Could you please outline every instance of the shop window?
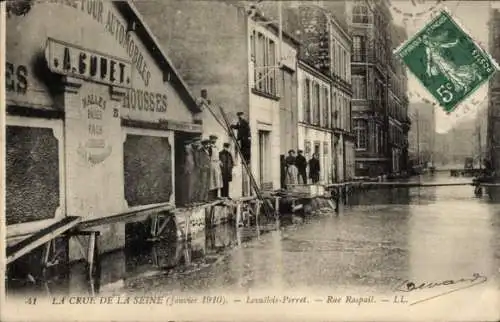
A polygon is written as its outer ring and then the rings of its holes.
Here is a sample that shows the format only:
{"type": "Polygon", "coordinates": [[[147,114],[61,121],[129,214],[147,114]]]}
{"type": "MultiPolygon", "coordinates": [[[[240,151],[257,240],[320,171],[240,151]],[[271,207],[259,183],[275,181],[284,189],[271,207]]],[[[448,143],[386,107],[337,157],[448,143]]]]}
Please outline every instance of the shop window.
{"type": "Polygon", "coordinates": [[[172,163],[171,146],[167,137],[127,134],[124,146],[124,182],[125,198],[130,206],[135,206],[152,204],[165,202],[169,202],[172,191],[172,163]]]}
{"type": "Polygon", "coordinates": [[[60,182],[59,141],[55,136],[52,128],[17,126],[6,126],[6,221],[7,225],[17,224],[47,219],[55,218],[57,209],[60,205],[60,182]]]}

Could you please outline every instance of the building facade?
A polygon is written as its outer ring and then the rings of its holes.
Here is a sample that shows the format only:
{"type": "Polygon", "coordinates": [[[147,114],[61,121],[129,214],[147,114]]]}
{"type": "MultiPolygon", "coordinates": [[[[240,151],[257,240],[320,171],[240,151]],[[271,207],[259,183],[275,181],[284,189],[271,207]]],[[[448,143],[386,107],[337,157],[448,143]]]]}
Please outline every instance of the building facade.
{"type": "MultiPolygon", "coordinates": [[[[407,93],[407,86],[408,82],[407,78],[406,69],[402,61],[392,55],[392,49],[389,53],[388,78],[388,99],[387,103],[388,133],[388,152],[387,156],[390,160],[388,168],[390,174],[399,174],[407,171],[408,159],[408,135],[411,125],[411,121],[408,115],[408,109],[409,101],[407,93]]],[[[393,25],[391,27],[390,48],[395,49],[407,39],[407,36],[405,28],[393,25]]]]}
{"type": "MultiPolygon", "coordinates": [[[[329,99],[331,106],[329,110],[324,110],[325,125],[332,130],[331,146],[332,156],[331,176],[334,183],[352,179],[354,175],[354,134],[352,130],[351,113],[351,100],[352,96],[350,64],[351,39],[347,33],[347,28],[342,23],[342,19],[337,18],[334,11],[327,10],[321,2],[315,2],[298,4],[294,3],[288,3],[284,12],[284,28],[298,38],[302,44],[299,55],[305,64],[317,70],[331,80],[331,86],[329,99]]],[[[304,88],[305,85],[299,83],[299,88],[304,88]]],[[[302,90],[303,94],[308,92],[302,90]]]]}
{"type": "Polygon", "coordinates": [[[297,117],[290,114],[296,109],[297,103],[292,101],[296,96],[297,76],[296,72],[297,64],[296,57],[299,43],[287,35],[280,39],[277,24],[271,24],[268,19],[257,13],[249,17],[248,24],[248,35],[246,39],[250,41],[249,62],[248,66],[250,73],[249,81],[250,87],[250,109],[249,116],[252,133],[252,150],[255,156],[252,160],[252,169],[263,190],[271,190],[283,187],[282,173],[284,169],[280,160],[284,159],[288,150],[296,147],[297,129],[297,117]]]}
{"type": "Polygon", "coordinates": [[[335,165],[334,158],[336,157],[332,148],[332,142],[333,134],[331,112],[331,95],[332,79],[317,70],[303,61],[299,61],[298,66],[298,83],[302,85],[299,87],[298,116],[298,148],[304,151],[304,155],[308,161],[314,154],[318,154],[320,161],[320,182],[325,184],[332,183],[335,179],[335,165]]]}
{"type": "Polygon", "coordinates": [[[385,2],[381,1],[361,0],[363,1],[350,1],[330,4],[343,13],[349,26],[349,34],[352,38],[351,67],[352,89],[353,89],[352,108],[353,129],[356,135],[356,176],[376,176],[388,173],[391,160],[388,156],[390,150],[387,130],[389,122],[387,110],[389,93],[388,78],[389,57],[393,54],[390,52],[389,31],[389,26],[391,19],[391,14],[385,2]]]}
{"type": "MultiPolygon", "coordinates": [[[[68,1],[27,2],[20,7],[13,3],[9,9],[7,22],[6,71],[6,202],[7,236],[12,239],[39,231],[68,217],[79,217],[84,224],[94,227],[102,233],[97,248],[102,252],[124,247],[127,221],[106,223],[107,218],[126,213],[140,214],[142,210],[157,205],[175,205],[176,199],[175,187],[179,185],[175,176],[179,166],[174,160],[179,138],[201,134],[203,126],[195,119],[200,110],[177,72],[157,43],[135,8],[127,2],[94,1],[90,2],[68,1]],[[73,22],[62,28],[57,18],[62,16],[73,22]]],[[[74,242],[69,242],[69,260],[82,257],[74,242]]],[[[130,215],[126,218],[133,220],[137,217],[130,215]]]]}
{"type": "Polygon", "coordinates": [[[435,150],[436,138],[437,135],[436,130],[436,123],[435,108],[433,105],[426,103],[421,103],[411,102],[409,106],[409,113],[412,120],[412,125],[409,133],[408,140],[409,144],[408,153],[410,164],[417,165],[425,165],[433,161],[433,155],[435,150]]]}
{"type": "MultiPolygon", "coordinates": [[[[257,12],[250,14],[249,8],[236,2],[215,1],[138,1],[136,5],[159,40],[164,46],[189,86],[196,91],[206,89],[213,108],[203,110],[204,135],[216,134],[221,142],[230,142],[230,138],[222,121],[218,106],[222,106],[231,122],[237,122],[236,112],[244,112],[251,129],[251,169],[258,184],[265,189],[277,189],[281,186],[280,165],[280,156],[283,152],[281,145],[293,147],[295,143],[288,138],[282,140],[281,135],[283,128],[292,130],[291,137],[296,136],[296,128],[280,123],[280,118],[295,106],[291,99],[282,97],[288,94],[288,85],[295,83],[296,53],[299,44],[295,39],[284,33],[279,37],[279,28],[257,12]],[[278,58],[280,48],[282,59],[278,58]]],[[[233,180],[230,186],[230,197],[237,197],[249,193],[248,178],[233,148],[233,153],[237,161],[233,173],[233,180]]],[[[293,122],[294,118],[289,113],[286,122],[293,122]]]]}

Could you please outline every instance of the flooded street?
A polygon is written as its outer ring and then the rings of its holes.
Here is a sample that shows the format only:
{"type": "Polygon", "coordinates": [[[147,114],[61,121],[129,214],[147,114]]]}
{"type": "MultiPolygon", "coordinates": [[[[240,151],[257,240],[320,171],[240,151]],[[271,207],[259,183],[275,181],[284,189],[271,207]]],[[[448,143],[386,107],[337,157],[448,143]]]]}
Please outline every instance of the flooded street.
{"type": "MultiPolygon", "coordinates": [[[[254,228],[245,228],[235,231],[223,226],[210,243],[210,236],[198,246],[194,244],[182,256],[184,261],[197,268],[190,273],[176,273],[160,277],[137,279],[125,286],[129,292],[204,292],[211,291],[236,293],[272,289],[276,291],[285,290],[355,289],[361,291],[384,292],[389,291],[402,280],[421,281],[434,281],[471,277],[473,273],[478,273],[498,282],[500,263],[500,206],[488,203],[485,197],[479,199],[472,197],[472,187],[468,186],[453,187],[433,187],[368,191],[350,201],[353,205],[345,208],[337,215],[333,213],[316,216],[303,222],[284,226],[280,230],[262,234],[257,238],[254,228]],[[204,257],[217,258],[213,264],[208,263],[204,257]],[[219,245],[217,256],[212,245],[219,245]],[[203,264],[196,265],[196,260],[203,264]]],[[[439,181],[453,180],[445,176],[440,176],[439,181]]]]}
{"type": "MultiPolygon", "coordinates": [[[[500,205],[489,202],[486,197],[474,198],[471,186],[446,187],[405,188],[363,192],[350,200],[340,213],[326,212],[305,219],[283,220],[279,231],[273,222],[259,227],[246,227],[235,229],[233,225],[227,224],[198,235],[188,242],[164,242],[151,245],[139,245],[133,249],[102,256],[101,262],[101,278],[90,288],[84,278],[84,265],[73,267],[66,283],[54,283],[52,292],[73,293],[124,293],[133,294],[157,292],[165,293],[220,292],[244,293],[263,290],[298,290],[347,289],[362,292],[389,292],[404,280],[417,281],[436,281],[469,277],[476,273],[486,276],[497,288],[500,265],[500,205]]],[[[427,181],[467,180],[440,175],[435,178],[422,178],[427,181]]]]}
{"type": "MultiPolygon", "coordinates": [[[[273,221],[259,227],[245,227],[237,229],[229,223],[195,236],[189,241],[138,245],[134,248],[103,255],[100,262],[100,278],[89,282],[85,277],[83,263],[73,266],[69,275],[39,288],[39,294],[62,294],[109,295],[176,294],[239,294],[243,296],[252,293],[266,292],[270,295],[296,291],[316,294],[328,292],[366,294],[392,294],[410,281],[416,284],[473,278],[474,274],[486,279],[488,288],[498,292],[500,281],[500,205],[489,202],[486,197],[474,198],[472,186],[435,187],[387,189],[365,191],[352,198],[339,214],[326,212],[305,218],[298,217],[283,219],[279,230],[273,221]]],[[[445,182],[467,180],[463,178],[450,178],[446,174],[421,180],[445,182]]]]}

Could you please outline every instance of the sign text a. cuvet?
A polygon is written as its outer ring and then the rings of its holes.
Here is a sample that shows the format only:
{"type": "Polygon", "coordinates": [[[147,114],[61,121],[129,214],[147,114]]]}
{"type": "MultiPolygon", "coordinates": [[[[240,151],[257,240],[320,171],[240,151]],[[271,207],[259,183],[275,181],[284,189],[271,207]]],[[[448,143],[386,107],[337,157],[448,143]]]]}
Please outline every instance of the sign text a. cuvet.
{"type": "Polygon", "coordinates": [[[45,53],[49,69],[55,73],[74,77],[114,86],[130,88],[131,84],[131,64],[122,59],[103,54],[50,38],[48,38],[45,53]]]}

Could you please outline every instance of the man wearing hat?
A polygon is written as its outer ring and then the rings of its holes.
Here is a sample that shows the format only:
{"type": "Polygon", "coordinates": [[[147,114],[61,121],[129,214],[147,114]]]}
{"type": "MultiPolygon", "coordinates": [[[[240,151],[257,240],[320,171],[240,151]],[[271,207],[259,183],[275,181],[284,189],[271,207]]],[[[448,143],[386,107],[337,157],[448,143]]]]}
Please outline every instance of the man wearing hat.
{"type": "Polygon", "coordinates": [[[205,139],[201,141],[202,147],[200,154],[200,169],[199,186],[200,190],[199,201],[204,202],[208,201],[209,184],[210,176],[210,155],[209,157],[210,139],[205,139]]]}
{"type": "Polygon", "coordinates": [[[210,159],[210,173],[209,180],[210,200],[213,200],[219,197],[219,191],[222,187],[222,183],[221,164],[219,157],[219,153],[218,149],[216,145],[218,137],[215,135],[210,135],[209,138],[210,142],[208,148],[210,159]]]}
{"type": "Polygon", "coordinates": [[[192,203],[194,200],[194,184],[196,179],[195,172],[195,160],[194,153],[192,145],[195,140],[193,139],[189,139],[184,142],[184,151],[183,178],[183,187],[182,185],[183,195],[179,196],[180,204],[185,205],[192,203]]]}
{"type": "Polygon", "coordinates": [[[221,196],[228,198],[229,196],[229,184],[232,180],[232,172],[234,165],[233,157],[230,151],[230,143],[223,143],[223,150],[219,154],[219,158],[221,162],[222,186],[221,192],[221,196]]]}
{"type": "Polygon", "coordinates": [[[251,152],[251,132],[250,127],[248,121],[244,119],[244,112],[237,112],[238,120],[237,124],[230,125],[232,126],[230,127],[237,130],[237,140],[243,156],[244,160],[247,164],[250,162],[251,152]]]}
{"type": "Polygon", "coordinates": [[[194,160],[194,165],[195,165],[193,173],[191,177],[192,191],[193,189],[191,203],[197,203],[201,201],[202,188],[200,183],[200,179],[202,175],[201,158],[201,154],[204,153],[201,143],[201,138],[198,137],[192,140],[194,141],[191,144],[194,160]]]}
{"type": "Polygon", "coordinates": [[[298,183],[301,184],[307,184],[307,161],[303,154],[303,150],[298,150],[298,154],[295,161],[298,171],[298,183]]]}

